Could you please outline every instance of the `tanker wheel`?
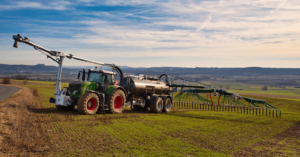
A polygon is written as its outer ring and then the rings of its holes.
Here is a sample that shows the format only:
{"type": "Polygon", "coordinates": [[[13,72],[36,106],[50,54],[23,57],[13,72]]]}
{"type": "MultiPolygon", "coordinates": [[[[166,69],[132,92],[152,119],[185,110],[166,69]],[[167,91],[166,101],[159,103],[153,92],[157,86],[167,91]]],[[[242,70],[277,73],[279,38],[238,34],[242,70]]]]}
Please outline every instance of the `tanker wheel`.
{"type": "Polygon", "coordinates": [[[108,113],[114,113],[119,114],[123,112],[121,111],[123,111],[125,107],[125,103],[126,99],[125,94],[122,90],[118,89],[113,92],[113,93],[110,97],[108,108],[109,109],[105,111],[108,113]]]}
{"type": "Polygon", "coordinates": [[[166,98],[165,102],[164,100],[163,112],[167,112],[166,113],[170,112],[172,103],[170,98],[166,98]]]}
{"type": "Polygon", "coordinates": [[[87,92],[85,93],[79,98],[77,108],[78,108],[78,112],[82,114],[87,114],[91,115],[96,113],[98,110],[99,106],[100,102],[99,104],[99,99],[98,95],[94,93],[87,92]]]}
{"type": "Polygon", "coordinates": [[[159,97],[155,100],[157,101],[153,104],[150,104],[150,111],[154,113],[161,113],[163,109],[163,104],[164,106],[163,99],[160,97],[159,97]]]}
{"type": "Polygon", "coordinates": [[[57,110],[62,111],[72,111],[73,110],[75,106],[73,105],[71,105],[65,106],[58,105],[56,106],[57,110]]]}

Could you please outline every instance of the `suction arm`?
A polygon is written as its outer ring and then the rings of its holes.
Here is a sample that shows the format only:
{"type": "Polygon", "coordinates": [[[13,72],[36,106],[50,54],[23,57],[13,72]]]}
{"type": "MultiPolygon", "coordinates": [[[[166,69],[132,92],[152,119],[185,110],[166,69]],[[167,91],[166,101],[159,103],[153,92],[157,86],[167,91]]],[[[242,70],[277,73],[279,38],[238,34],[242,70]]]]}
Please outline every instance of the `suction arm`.
{"type": "Polygon", "coordinates": [[[66,57],[70,59],[75,59],[77,60],[86,62],[98,65],[112,67],[112,68],[116,67],[115,64],[110,64],[98,62],[82,58],[75,56],[71,54],[66,55],[60,52],[54,51],[52,51],[38,45],[31,41],[26,37],[22,38],[23,37],[19,34],[17,35],[13,35],[13,39],[15,40],[13,47],[18,48],[18,42],[21,42],[34,47],[37,50],[41,50],[51,55],[51,56],[58,57],[66,57]]]}
{"type": "MultiPolygon", "coordinates": [[[[51,59],[59,64],[59,70],[58,75],[61,75],[61,70],[63,58],[67,57],[65,58],[73,59],[90,63],[98,65],[111,67],[115,70],[117,71],[120,76],[120,86],[123,86],[123,80],[124,78],[123,73],[120,67],[119,67],[114,64],[110,64],[98,62],[82,58],[75,56],[71,54],[66,55],[63,53],[55,51],[51,51],[36,44],[28,39],[27,37],[23,38],[22,37],[19,33],[18,35],[13,35],[13,39],[15,40],[13,47],[18,48],[18,42],[21,42],[34,47],[37,50],[41,50],[49,54],[46,56],[51,58],[51,59]],[[51,57],[51,56],[58,57],[61,59],[55,59],[51,57]]],[[[56,79],[60,80],[62,78],[60,77],[56,79]]]]}

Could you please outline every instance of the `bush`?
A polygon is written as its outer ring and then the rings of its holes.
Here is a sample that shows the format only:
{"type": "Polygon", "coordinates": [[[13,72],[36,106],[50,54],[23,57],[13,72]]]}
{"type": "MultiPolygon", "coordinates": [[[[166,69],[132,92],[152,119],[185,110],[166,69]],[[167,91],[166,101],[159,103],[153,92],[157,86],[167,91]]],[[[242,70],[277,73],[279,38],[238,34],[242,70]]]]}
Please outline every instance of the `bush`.
{"type": "Polygon", "coordinates": [[[11,81],[9,77],[5,77],[2,81],[1,83],[4,84],[11,84],[11,81]]]}
{"type": "Polygon", "coordinates": [[[223,86],[221,85],[219,85],[219,88],[223,88],[223,86]]]}
{"type": "Polygon", "coordinates": [[[230,88],[231,87],[227,85],[225,88],[225,89],[229,90],[230,88]]]}
{"type": "Polygon", "coordinates": [[[262,91],[267,91],[268,90],[268,86],[264,86],[260,89],[262,89],[262,91]]]}

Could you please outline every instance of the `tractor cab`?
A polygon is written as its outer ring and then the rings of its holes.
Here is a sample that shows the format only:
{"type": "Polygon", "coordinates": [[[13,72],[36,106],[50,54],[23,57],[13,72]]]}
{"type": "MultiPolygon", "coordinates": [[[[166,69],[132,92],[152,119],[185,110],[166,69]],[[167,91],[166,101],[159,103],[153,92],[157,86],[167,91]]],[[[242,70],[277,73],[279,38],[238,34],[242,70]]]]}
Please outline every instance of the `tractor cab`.
{"type": "Polygon", "coordinates": [[[109,71],[93,69],[89,69],[88,74],[88,76],[87,81],[90,82],[94,82],[105,85],[111,85],[115,84],[115,75],[117,75],[116,73],[109,71]]]}
{"type": "Polygon", "coordinates": [[[105,92],[110,86],[115,84],[115,75],[117,75],[116,73],[109,71],[93,69],[89,69],[88,74],[88,76],[87,81],[93,83],[91,84],[95,84],[95,90],[99,92],[105,92]]]}

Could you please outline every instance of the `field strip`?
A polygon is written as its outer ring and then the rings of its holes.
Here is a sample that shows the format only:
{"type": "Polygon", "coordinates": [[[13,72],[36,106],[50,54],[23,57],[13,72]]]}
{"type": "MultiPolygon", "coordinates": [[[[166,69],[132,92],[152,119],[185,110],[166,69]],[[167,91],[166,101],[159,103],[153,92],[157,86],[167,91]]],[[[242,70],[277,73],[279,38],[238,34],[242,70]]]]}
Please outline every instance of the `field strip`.
{"type": "Polygon", "coordinates": [[[248,93],[239,93],[239,95],[244,96],[242,95],[248,96],[246,95],[255,96],[263,97],[276,98],[287,98],[296,99],[300,99],[300,96],[296,96],[282,95],[277,95],[273,94],[275,95],[271,94],[262,94],[248,93]]]}

